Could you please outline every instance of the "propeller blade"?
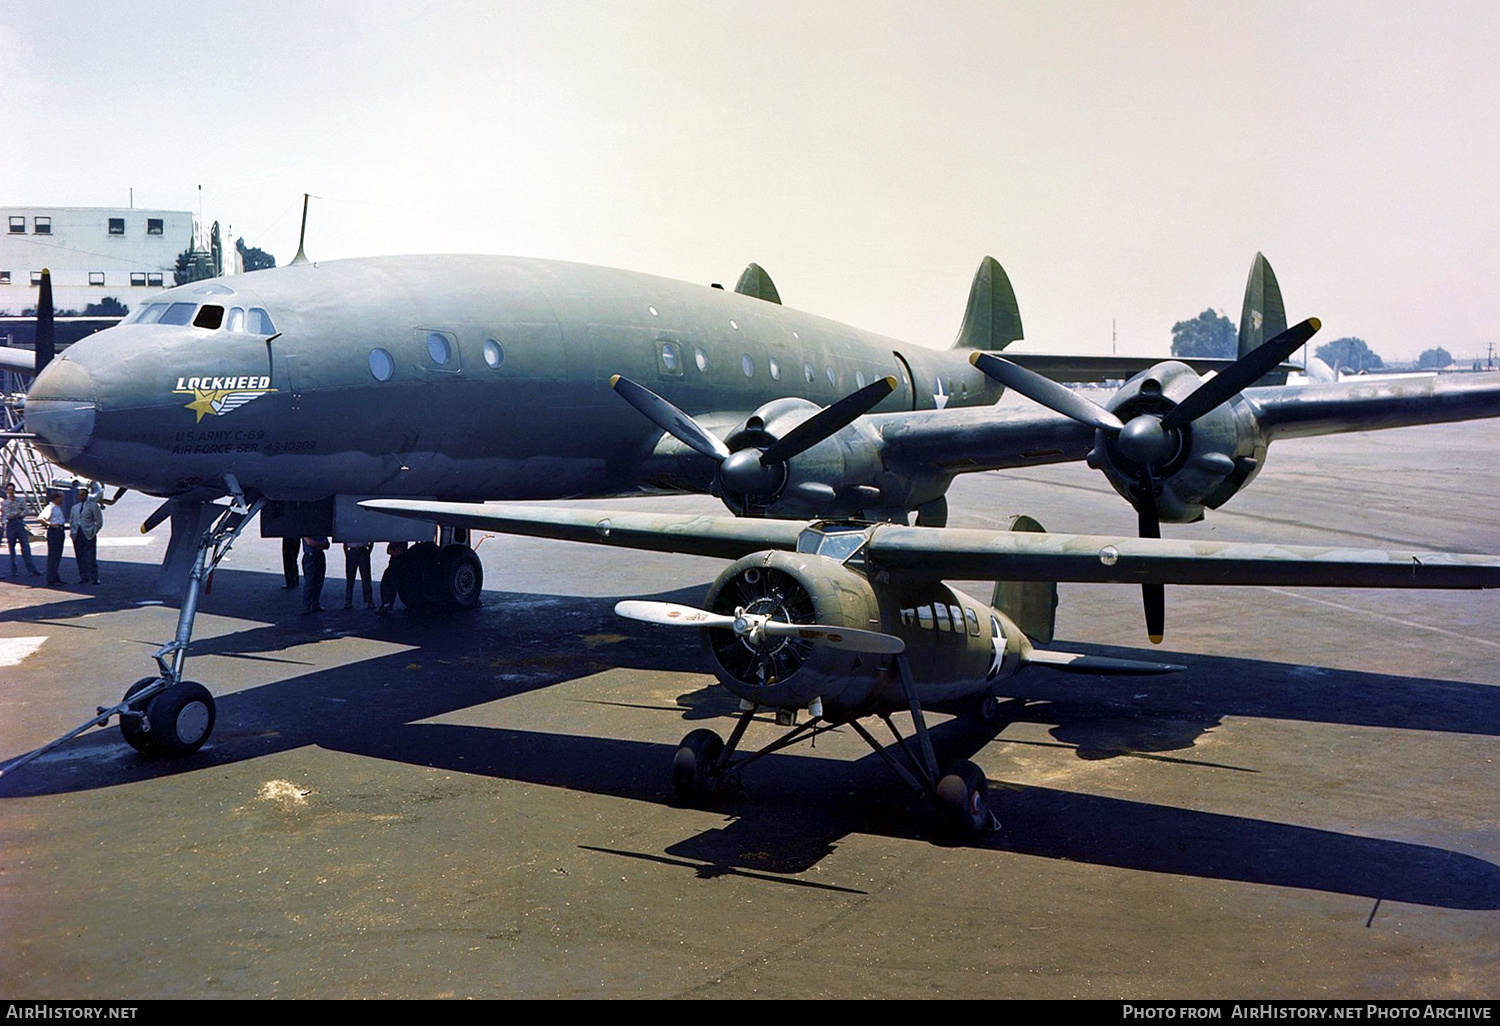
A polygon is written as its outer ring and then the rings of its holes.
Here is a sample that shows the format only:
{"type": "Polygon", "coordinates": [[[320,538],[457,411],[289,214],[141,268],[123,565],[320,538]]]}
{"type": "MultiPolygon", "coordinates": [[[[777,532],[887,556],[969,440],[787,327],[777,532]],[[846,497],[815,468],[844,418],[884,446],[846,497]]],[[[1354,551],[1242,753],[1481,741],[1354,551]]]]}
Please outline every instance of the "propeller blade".
{"type": "Polygon", "coordinates": [[[895,390],[898,382],[894,376],[886,376],[830,405],[799,425],[769,447],[760,458],[761,463],[768,466],[787,461],[836,433],[870,410],[895,390]]]}
{"type": "MultiPolygon", "coordinates": [[[[1148,464],[1144,465],[1140,482],[1140,494],[1137,504],[1139,537],[1159,539],[1161,535],[1159,515],[1156,502],[1154,481],[1148,464]]],[[[1164,588],[1162,584],[1142,584],[1142,594],[1148,637],[1153,644],[1161,644],[1164,638],[1164,588]]]]}
{"type": "Polygon", "coordinates": [[[673,603],[639,600],[627,600],[617,603],[615,609],[616,615],[648,623],[672,626],[715,627],[733,628],[735,616],[714,613],[689,606],[673,603]]]}
{"type": "Polygon", "coordinates": [[[826,644],[831,647],[874,654],[895,655],[904,651],[904,642],[899,637],[872,631],[823,625],[803,625],[771,620],[765,623],[762,628],[766,634],[774,636],[790,636],[826,644]]]}
{"type": "Polygon", "coordinates": [[[40,281],[35,330],[35,369],[38,374],[54,359],[56,351],[55,336],[53,289],[49,269],[43,268],[40,281]]]}
{"type": "Polygon", "coordinates": [[[691,417],[651,390],[617,374],[610,378],[611,387],[636,409],[664,431],[701,454],[721,463],[731,452],[720,439],[699,424],[691,417]]]}
{"type": "Polygon", "coordinates": [[[1252,351],[1200,386],[1161,419],[1162,428],[1167,430],[1184,427],[1254,384],[1305,344],[1322,327],[1318,318],[1310,318],[1293,326],[1252,351]]]}
{"type": "Polygon", "coordinates": [[[1121,431],[1124,425],[1112,412],[1047,377],[989,353],[977,352],[970,355],[970,362],[988,377],[1052,410],[1081,423],[1112,433],[1121,431]]]}

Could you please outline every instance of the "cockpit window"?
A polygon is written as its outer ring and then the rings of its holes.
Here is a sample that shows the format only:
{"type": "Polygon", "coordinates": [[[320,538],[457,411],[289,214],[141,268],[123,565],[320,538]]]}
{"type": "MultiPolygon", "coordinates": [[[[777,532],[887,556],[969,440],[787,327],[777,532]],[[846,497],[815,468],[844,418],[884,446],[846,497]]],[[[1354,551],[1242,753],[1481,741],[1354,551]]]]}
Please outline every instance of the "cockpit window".
{"type": "Polygon", "coordinates": [[[242,307],[234,307],[230,310],[227,328],[230,332],[243,333],[246,329],[246,310],[242,307]]]}
{"type": "Polygon", "coordinates": [[[164,303],[152,303],[138,309],[139,314],[132,319],[134,323],[148,324],[157,323],[170,304],[164,303]]]}
{"type": "Polygon", "coordinates": [[[159,323],[169,325],[186,325],[191,323],[197,307],[197,303],[172,303],[160,316],[159,323]]]}
{"type": "Polygon", "coordinates": [[[248,310],[248,320],[247,327],[250,334],[269,335],[277,334],[269,313],[264,308],[253,307],[248,310]]]}
{"type": "Polygon", "coordinates": [[[810,528],[802,532],[797,541],[797,552],[812,553],[842,562],[847,562],[862,550],[867,539],[866,529],[850,526],[840,526],[826,525],[821,528],[810,528]]]}
{"type": "Polygon", "coordinates": [[[216,330],[222,325],[224,317],[224,308],[218,305],[210,304],[204,304],[199,310],[193,321],[193,326],[210,330],[216,330]]]}

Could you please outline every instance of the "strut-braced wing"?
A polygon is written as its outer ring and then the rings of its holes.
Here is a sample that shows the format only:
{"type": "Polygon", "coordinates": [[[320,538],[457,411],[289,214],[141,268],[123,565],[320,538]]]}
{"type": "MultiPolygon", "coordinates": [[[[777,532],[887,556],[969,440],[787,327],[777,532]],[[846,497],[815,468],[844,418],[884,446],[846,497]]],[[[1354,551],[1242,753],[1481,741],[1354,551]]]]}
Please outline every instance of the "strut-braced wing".
{"type": "MultiPolygon", "coordinates": [[[[1098,536],[876,525],[867,529],[866,557],[875,567],[911,578],[1142,584],[1299,586],[1466,589],[1500,587],[1500,556],[1249,543],[1184,541],[1123,536],[1098,536]]],[[[763,549],[797,549],[798,536],[815,522],[636,512],[579,511],[534,507],[386,499],[360,503],[368,509],[451,525],[520,535],[734,559],[763,549]]]]}

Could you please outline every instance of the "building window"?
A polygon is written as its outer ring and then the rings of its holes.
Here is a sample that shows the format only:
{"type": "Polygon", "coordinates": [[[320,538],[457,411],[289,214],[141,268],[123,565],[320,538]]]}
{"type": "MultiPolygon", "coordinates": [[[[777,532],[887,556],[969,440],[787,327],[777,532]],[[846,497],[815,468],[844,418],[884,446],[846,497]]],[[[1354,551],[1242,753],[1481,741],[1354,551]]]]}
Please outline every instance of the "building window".
{"type": "Polygon", "coordinates": [[[147,283],[147,277],[145,272],[130,272],[130,285],[133,287],[144,287],[147,283]]]}
{"type": "Polygon", "coordinates": [[[7,285],[11,284],[11,271],[5,270],[0,272],[0,285],[7,285]]]}
{"type": "Polygon", "coordinates": [[[147,235],[163,235],[163,219],[159,218],[147,218],[147,235]]]}
{"type": "Polygon", "coordinates": [[[115,218],[113,217],[108,219],[108,233],[111,235],[118,235],[123,236],[125,233],[125,222],[124,218],[115,218]]]}
{"type": "Polygon", "coordinates": [[[89,272],[88,277],[89,285],[94,286],[103,286],[105,283],[105,272],[89,272]]]}
{"type": "Polygon", "coordinates": [[[39,270],[34,270],[30,272],[30,282],[32,286],[39,286],[42,279],[42,272],[39,270]]]}
{"type": "Polygon", "coordinates": [[[9,232],[12,234],[23,234],[25,231],[25,216],[11,216],[9,219],[9,232]]]}
{"type": "Polygon", "coordinates": [[[34,218],[33,231],[36,234],[51,234],[51,224],[50,217],[38,216],[34,218]]]}
{"type": "Polygon", "coordinates": [[[147,285],[151,287],[161,287],[163,284],[163,273],[147,273],[147,285]]]}

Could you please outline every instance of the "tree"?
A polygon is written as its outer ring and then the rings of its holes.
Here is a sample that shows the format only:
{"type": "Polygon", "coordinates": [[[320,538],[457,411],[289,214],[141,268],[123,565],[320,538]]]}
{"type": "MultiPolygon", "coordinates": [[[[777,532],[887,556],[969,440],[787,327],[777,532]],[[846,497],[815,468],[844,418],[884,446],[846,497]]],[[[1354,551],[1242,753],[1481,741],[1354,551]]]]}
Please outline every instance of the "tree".
{"type": "Polygon", "coordinates": [[[182,285],[191,282],[214,277],[211,255],[206,252],[197,250],[195,246],[190,244],[189,248],[178,255],[173,273],[175,285],[182,285]]]}
{"type": "Polygon", "coordinates": [[[236,240],[236,248],[241,258],[243,271],[251,271],[276,267],[276,260],[272,255],[258,248],[246,246],[242,237],[236,240]]]}
{"type": "Polygon", "coordinates": [[[1436,369],[1448,366],[1454,361],[1451,355],[1446,349],[1440,347],[1427,350],[1421,353],[1418,360],[1418,367],[1422,369],[1436,369]]]}
{"type": "Polygon", "coordinates": [[[129,308],[114,297],[106,297],[99,302],[87,304],[83,312],[83,316],[112,317],[122,317],[128,314],[129,308]]]}
{"type": "Polygon", "coordinates": [[[1381,369],[1384,365],[1383,360],[1371,350],[1363,340],[1356,337],[1345,337],[1333,341],[1317,348],[1314,355],[1330,366],[1351,373],[1381,369]]]}
{"type": "Polygon", "coordinates": [[[1172,326],[1173,341],[1171,351],[1173,356],[1181,357],[1236,358],[1238,345],[1235,325],[1227,317],[1208,308],[1194,319],[1178,322],[1172,326]]]}

